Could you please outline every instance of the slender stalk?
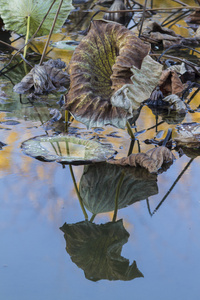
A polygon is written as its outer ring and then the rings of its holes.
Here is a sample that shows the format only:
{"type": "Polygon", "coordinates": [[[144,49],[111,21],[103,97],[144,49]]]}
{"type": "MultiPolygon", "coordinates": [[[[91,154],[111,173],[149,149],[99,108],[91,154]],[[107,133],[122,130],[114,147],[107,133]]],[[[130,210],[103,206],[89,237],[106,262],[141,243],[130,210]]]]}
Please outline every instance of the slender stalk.
{"type": "Polygon", "coordinates": [[[135,140],[135,137],[131,127],[129,121],[126,122],[127,130],[127,131],[130,136],[132,140],[135,140]]]}
{"type": "Polygon", "coordinates": [[[87,219],[88,221],[88,216],[84,206],[83,203],[82,199],[79,192],[76,182],[75,176],[74,175],[73,170],[71,165],[69,165],[70,171],[74,185],[75,189],[80,205],[86,221],[87,219]]]}
{"type": "Polygon", "coordinates": [[[69,111],[67,110],[65,110],[65,132],[69,131],[68,130],[69,114],[69,111]]]}
{"type": "Polygon", "coordinates": [[[131,140],[131,142],[129,148],[128,155],[127,156],[131,155],[132,154],[135,142],[135,140],[131,140]]]}
{"type": "Polygon", "coordinates": [[[147,0],[145,0],[145,3],[143,7],[143,12],[141,21],[141,25],[139,31],[139,35],[138,35],[140,38],[142,31],[142,29],[145,17],[146,6],[147,4],[147,0]]]}
{"type": "Polygon", "coordinates": [[[24,59],[26,57],[27,49],[28,44],[27,43],[29,38],[30,26],[30,14],[27,18],[27,29],[25,43],[26,46],[24,48],[24,59]]]}
{"type": "Polygon", "coordinates": [[[47,49],[51,38],[51,36],[53,32],[57,18],[58,18],[58,15],[60,11],[63,1],[64,0],[61,0],[57,11],[55,16],[54,19],[49,35],[44,48],[43,51],[41,59],[39,65],[41,65],[44,59],[46,52],[47,49]]]}
{"type": "Polygon", "coordinates": [[[190,160],[178,176],[177,178],[172,185],[168,191],[157,206],[154,210],[152,214],[152,215],[155,214],[155,213],[166,199],[173,189],[182,176],[191,164],[193,162],[194,158],[191,158],[190,160]]]}
{"type": "Polygon", "coordinates": [[[93,222],[96,216],[96,214],[93,214],[90,220],[90,222],[93,222]]]}
{"type": "Polygon", "coordinates": [[[148,211],[150,215],[151,217],[152,215],[150,207],[149,200],[149,199],[147,198],[146,200],[148,211]]]}
{"type": "Polygon", "coordinates": [[[119,180],[116,191],[115,200],[115,208],[113,216],[112,222],[115,222],[117,217],[118,206],[118,202],[120,189],[124,179],[125,174],[123,171],[122,173],[119,180]]]}

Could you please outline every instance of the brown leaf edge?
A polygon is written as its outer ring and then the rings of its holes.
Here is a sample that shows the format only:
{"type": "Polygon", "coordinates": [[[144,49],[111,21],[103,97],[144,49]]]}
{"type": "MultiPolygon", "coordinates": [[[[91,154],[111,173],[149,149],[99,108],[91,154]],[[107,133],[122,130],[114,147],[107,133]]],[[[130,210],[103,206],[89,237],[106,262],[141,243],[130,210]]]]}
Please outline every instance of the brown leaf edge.
{"type": "Polygon", "coordinates": [[[163,146],[161,146],[148,150],[146,153],[142,153],[132,154],[127,157],[117,160],[109,160],[106,162],[113,164],[124,166],[128,165],[134,167],[142,167],[146,169],[151,173],[157,173],[162,167],[164,171],[172,164],[175,159],[175,158],[172,152],[167,148],[163,146]]]}

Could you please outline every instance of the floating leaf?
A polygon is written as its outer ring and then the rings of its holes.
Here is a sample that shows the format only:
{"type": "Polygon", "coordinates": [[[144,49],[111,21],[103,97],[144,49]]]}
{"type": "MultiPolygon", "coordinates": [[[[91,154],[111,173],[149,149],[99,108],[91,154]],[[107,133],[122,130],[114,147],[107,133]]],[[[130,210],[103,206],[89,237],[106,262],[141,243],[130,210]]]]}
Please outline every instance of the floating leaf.
{"type": "Polygon", "coordinates": [[[28,140],[22,143],[22,148],[25,153],[26,154],[40,160],[51,162],[52,161],[58,162],[64,164],[85,164],[95,162],[104,161],[108,158],[114,156],[115,152],[110,144],[102,144],[98,142],[90,140],[86,140],[79,138],[71,136],[63,136],[60,135],[56,136],[39,136],[28,140]]]}
{"type": "Polygon", "coordinates": [[[62,49],[70,51],[74,51],[79,44],[79,42],[78,41],[68,40],[63,40],[65,41],[61,41],[55,42],[50,44],[51,47],[55,48],[62,49]]]}
{"type": "Polygon", "coordinates": [[[177,112],[184,113],[186,110],[186,106],[185,104],[177,95],[173,94],[168,96],[164,98],[163,97],[163,101],[169,104],[171,109],[177,112]]]}
{"type": "Polygon", "coordinates": [[[200,147],[200,123],[193,122],[191,123],[184,123],[176,127],[176,131],[174,134],[174,140],[180,145],[184,145],[189,148],[194,147],[200,147]]]}
{"type": "Polygon", "coordinates": [[[158,193],[157,180],[157,176],[150,174],[147,170],[140,168],[129,168],[131,167],[124,168],[114,165],[103,163],[102,164],[85,166],[83,174],[81,178],[79,188],[81,197],[86,208],[91,212],[95,214],[112,211],[115,209],[115,202],[116,190],[121,177],[123,176],[123,180],[120,189],[118,201],[118,208],[120,209],[136,202],[147,198],[158,193]]]}
{"type": "Polygon", "coordinates": [[[113,280],[121,280],[128,281],[139,277],[143,277],[143,274],[138,269],[135,261],[129,266],[129,260],[121,256],[122,247],[128,240],[129,234],[125,229],[121,220],[115,222],[111,222],[104,224],[97,225],[88,221],[85,221],[74,224],[64,224],[60,229],[64,232],[64,236],[66,241],[66,250],[69,254],[73,262],[80,268],[84,270],[85,276],[88,279],[92,281],[97,281],[102,279],[113,280]]]}
{"type": "Polygon", "coordinates": [[[150,38],[150,40],[155,42],[160,43],[162,42],[164,48],[167,48],[175,44],[179,44],[182,40],[183,39],[182,36],[178,35],[171,29],[164,27],[163,27],[158,23],[154,21],[150,21],[148,20],[144,22],[143,26],[143,30],[142,32],[143,36],[150,38]]]}
{"type": "MultiPolygon", "coordinates": [[[[89,32],[76,49],[74,53],[69,67],[70,79],[70,90],[66,97],[66,104],[65,108],[71,112],[77,120],[83,122],[89,127],[99,127],[109,124],[119,127],[125,128],[126,120],[132,116],[132,109],[137,109],[142,101],[149,97],[149,90],[147,78],[154,77],[154,71],[159,69],[161,65],[150,59],[147,55],[149,51],[149,45],[145,44],[139,39],[129,30],[117,23],[111,22],[107,22],[102,20],[92,22],[89,32]],[[143,64],[144,57],[147,64],[154,62],[150,66],[150,75],[145,76],[146,68],[143,64]],[[121,97],[120,105],[115,101],[121,97]],[[147,95],[144,96],[144,88],[148,91],[147,95]],[[140,86],[140,80],[147,84],[140,86]],[[143,65],[144,71],[140,70],[143,65]],[[139,90],[135,91],[135,88],[139,88],[139,90]],[[123,107],[121,102],[125,102],[123,107]],[[132,103],[129,98],[133,99],[132,103]],[[121,106],[117,107],[113,105],[121,106]]],[[[157,77],[160,77],[160,73],[155,75],[156,79],[153,87],[154,89],[157,83],[157,77]]]]}
{"type": "Polygon", "coordinates": [[[22,80],[22,81],[14,86],[14,92],[21,94],[34,92],[32,93],[36,94],[41,94],[54,91],[56,90],[60,92],[66,91],[66,88],[69,84],[69,75],[61,69],[66,66],[60,59],[54,60],[52,59],[47,62],[43,63],[42,67],[39,65],[35,65],[35,67],[31,69],[31,70],[22,80]]]}
{"type": "MultiPolygon", "coordinates": [[[[5,29],[14,31],[20,34],[26,34],[27,22],[27,17],[30,16],[30,34],[33,35],[36,31],[43,19],[49,8],[52,3],[52,0],[45,0],[47,1],[39,0],[0,0],[0,13],[2,18],[5,25],[5,29]]],[[[68,16],[70,12],[73,8],[71,0],[64,0],[58,17],[56,23],[54,30],[56,31],[61,28],[68,16]]],[[[40,36],[49,34],[50,29],[54,20],[55,15],[58,9],[59,1],[56,1],[47,17],[37,35],[40,36]]]]}
{"type": "Polygon", "coordinates": [[[170,166],[175,158],[171,151],[167,148],[162,146],[155,148],[151,149],[145,153],[132,154],[127,157],[117,160],[108,160],[108,163],[110,163],[123,166],[129,165],[135,167],[140,166],[146,169],[151,173],[157,173],[161,167],[165,169],[164,170],[170,166]]]}

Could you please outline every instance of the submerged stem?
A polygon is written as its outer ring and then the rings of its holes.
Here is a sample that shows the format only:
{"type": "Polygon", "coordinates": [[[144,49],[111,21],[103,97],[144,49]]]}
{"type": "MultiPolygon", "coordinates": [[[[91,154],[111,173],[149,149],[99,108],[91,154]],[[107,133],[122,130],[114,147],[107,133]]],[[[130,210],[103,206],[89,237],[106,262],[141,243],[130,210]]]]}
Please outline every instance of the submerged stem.
{"type": "Polygon", "coordinates": [[[76,183],[76,181],[73,170],[71,165],[69,165],[70,171],[74,185],[77,196],[82,210],[86,221],[87,219],[88,221],[88,216],[84,206],[83,203],[82,199],[79,192],[78,187],[76,183]]]}
{"type": "Polygon", "coordinates": [[[115,222],[117,217],[118,206],[118,202],[120,190],[122,184],[124,179],[125,174],[123,171],[122,173],[119,180],[116,191],[115,200],[115,208],[113,216],[112,222],[115,222]]]}

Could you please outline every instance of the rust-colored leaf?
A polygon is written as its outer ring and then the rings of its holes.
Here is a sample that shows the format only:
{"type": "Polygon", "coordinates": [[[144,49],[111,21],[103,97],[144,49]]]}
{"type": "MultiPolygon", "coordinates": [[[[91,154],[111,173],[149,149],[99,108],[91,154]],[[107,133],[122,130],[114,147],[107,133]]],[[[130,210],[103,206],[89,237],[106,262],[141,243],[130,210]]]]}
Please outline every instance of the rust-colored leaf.
{"type": "Polygon", "coordinates": [[[162,92],[164,96],[166,96],[170,94],[175,94],[180,97],[184,89],[184,85],[178,75],[177,72],[169,69],[163,71],[160,80],[159,85],[162,92]]]}
{"type": "Polygon", "coordinates": [[[120,107],[114,107],[110,100],[111,96],[125,84],[132,84],[131,77],[133,74],[131,70],[133,66],[140,69],[144,58],[149,53],[149,45],[145,44],[129,30],[117,23],[100,20],[92,22],[89,32],[76,49],[73,56],[69,67],[70,79],[70,90],[66,97],[66,104],[65,108],[71,112],[77,120],[83,122],[89,127],[96,127],[111,124],[117,127],[124,128],[127,118],[131,117],[130,111],[120,107]]]}
{"type": "Polygon", "coordinates": [[[142,153],[132,154],[127,157],[117,160],[108,160],[108,162],[114,164],[124,166],[129,165],[134,167],[138,167],[138,166],[142,167],[146,169],[151,173],[156,173],[162,167],[166,167],[172,164],[175,158],[171,151],[167,148],[162,146],[155,148],[151,149],[145,153],[142,153]]]}

